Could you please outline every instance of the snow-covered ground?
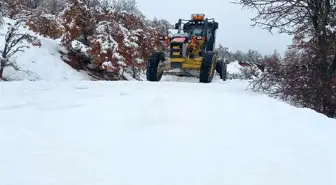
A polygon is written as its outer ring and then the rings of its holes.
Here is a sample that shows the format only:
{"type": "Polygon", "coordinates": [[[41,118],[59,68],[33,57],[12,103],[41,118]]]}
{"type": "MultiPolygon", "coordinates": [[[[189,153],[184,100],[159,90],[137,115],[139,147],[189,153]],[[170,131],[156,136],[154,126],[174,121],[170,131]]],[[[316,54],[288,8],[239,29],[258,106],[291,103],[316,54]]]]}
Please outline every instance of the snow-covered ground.
{"type": "MultiPolygon", "coordinates": [[[[60,46],[60,39],[55,40],[36,35],[35,33],[23,27],[20,27],[20,34],[28,33],[31,35],[36,36],[41,42],[41,47],[37,46],[33,46],[24,42],[23,44],[31,47],[23,52],[18,52],[13,58],[17,64],[21,71],[17,71],[12,68],[5,68],[3,76],[11,80],[46,80],[51,81],[58,80],[88,80],[91,78],[84,72],[78,71],[72,68],[62,60],[61,55],[59,51],[63,49],[60,46]]],[[[0,28],[0,50],[5,46],[5,36],[7,32],[8,28],[8,23],[14,24],[13,20],[4,17],[5,22],[4,26],[0,28]]]]}
{"type": "MultiPolygon", "coordinates": [[[[16,54],[16,61],[23,72],[19,72],[6,68],[5,77],[17,80],[40,80],[35,82],[20,81],[0,83],[0,185],[191,185],[336,185],[336,121],[307,109],[299,109],[261,94],[246,91],[247,82],[242,80],[231,80],[224,82],[217,76],[212,84],[200,84],[197,78],[163,76],[162,81],[158,83],[141,82],[137,81],[119,82],[83,81],[90,79],[85,73],[78,72],[63,62],[59,53],[59,40],[46,39],[38,36],[42,43],[42,47],[32,47],[24,52],[16,54]]],[[[241,73],[239,62],[234,62],[228,65],[228,73],[233,74],[241,73]]],[[[8,25],[0,30],[0,47],[4,46],[4,35],[8,25]]],[[[35,34],[22,27],[22,33],[27,32],[35,34]]],[[[13,22],[7,18],[5,22],[13,22]]]]}
{"type": "Polygon", "coordinates": [[[135,81],[127,82],[43,82],[0,82],[0,185],[6,185],[318,185],[336,185],[336,121],[307,109],[299,109],[260,94],[245,91],[247,83],[239,80],[225,81],[216,80],[211,84],[207,84],[163,81],[159,83],[139,82],[135,81]]]}

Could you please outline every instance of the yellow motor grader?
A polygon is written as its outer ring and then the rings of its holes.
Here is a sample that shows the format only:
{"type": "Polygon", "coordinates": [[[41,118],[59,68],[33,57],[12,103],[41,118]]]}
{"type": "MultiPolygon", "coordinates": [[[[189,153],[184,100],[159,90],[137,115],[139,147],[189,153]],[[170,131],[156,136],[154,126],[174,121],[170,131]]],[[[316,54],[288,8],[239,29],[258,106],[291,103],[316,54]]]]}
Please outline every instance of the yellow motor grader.
{"type": "Polygon", "coordinates": [[[201,83],[210,83],[214,76],[216,70],[219,74],[221,79],[226,80],[227,69],[226,64],[223,60],[219,59],[218,53],[215,49],[216,32],[219,24],[213,19],[205,18],[205,14],[192,14],[191,20],[185,20],[179,19],[178,23],[175,24],[175,29],[179,31],[172,36],[161,36],[160,39],[165,45],[167,47],[168,53],[163,51],[157,51],[152,54],[148,62],[146,74],[148,81],[160,81],[164,73],[172,75],[198,77],[201,83]]]}

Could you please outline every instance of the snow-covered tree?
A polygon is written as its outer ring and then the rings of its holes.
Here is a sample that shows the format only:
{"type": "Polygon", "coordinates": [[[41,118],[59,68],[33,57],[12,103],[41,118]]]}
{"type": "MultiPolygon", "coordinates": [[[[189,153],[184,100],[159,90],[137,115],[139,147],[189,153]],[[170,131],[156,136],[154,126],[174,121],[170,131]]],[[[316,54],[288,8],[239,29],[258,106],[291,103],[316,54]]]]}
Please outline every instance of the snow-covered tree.
{"type": "Polygon", "coordinates": [[[250,62],[251,63],[258,64],[262,63],[262,56],[257,50],[253,50],[251,49],[247,51],[246,56],[246,60],[250,62]]]}
{"type": "Polygon", "coordinates": [[[102,67],[107,70],[113,72],[118,72],[119,68],[119,63],[122,58],[121,56],[117,54],[118,44],[114,39],[111,34],[116,31],[115,25],[111,24],[111,22],[106,21],[102,21],[100,22],[99,22],[94,33],[90,38],[91,47],[88,51],[89,53],[92,57],[92,63],[94,68],[101,67],[102,67]]]}
{"type": "Polygon", "coordinates": [[[2,11],[3,16],[5,16],[13,19],[24,18],[25,15],[29,14],[30,10],[30,0],[0,0],[0,3],[2,11]]]}
{"type": "Polygon", "coordinates": [[[142,18],[146,18],[145,17],[142,12],[138,9],[137,1],[135,0],[110,0],[110,4],[109,2],[112,11],[122,12],[126,12],[130,14],[135,15],[138,17],[142,18]]]}
{"type": "Polygon", "coordinates": [[[89,8],[95,8],[100,6],[100,0],[82,0],[85,5],[89,8]]]}
{"type": "Polygon", "coordinates": [[[133,77],[137,76],[139,72],[143,70],[146,63],[145,62],[148,58],[151,52],[156,49],[159,42],[157,38],[159,34],[154,28],[148,28],[142,20],[142,19],[132,14],[125,12],[120,12],[116,11],[116,12],[103,13],[103,15],[99,15],[99,22],[97,26],[96,32],[90,39],[93,46],[89,50],[91,55],[94,56],[93,60],[95,64],[101,64],[104,70],[120,75],[124,73],[130,73],[133,77]]]}
{"type": "Polygon", "coordinates": [[[34,11],[27,19],[26,24],[30,30],[31,30],[45,37],[55,39],[60,38],[62,35],[64,30],[62,24],[58,21],[57,16],[39,11],[34,11]]]}
{"type": "Polygon", "coordinates": [[[173,27],[173,25],[166,20],[162,19],[157,19],[155,16],[154,19],[150,21],[149,20],[149,25],[154,28],[158,30],[160,34],[165,35],[169,35],[169,29],[172,29],[173,27]]]}
{"type": "Polygon", "coordinates": [[[40,5],[39,9],[42,9],[44,12],[49,13],[53,15],[56,15],[61,12],[65,9],[67,4],[69,0],[43,0],[41,3],[41,7],[40,5]]]}
{"type": "Polygon", "coordinates": [[[224,59],[224,60],[229,59],[230,55],[229,51],[228,53],[228,48],[223,46],[224,45],[219,44],[218,48],[216,50],[218,51],[219,57],[219,58],[224,59]]]}
{"type": "Polygon", "coordinates": [[[93,34],[96,24],[96,22],[94,18],[89,9],[83,1],[79,0],[68,0],[71,2],[69,3],[68,3],[66,8],[60,15],[61,22],[64,28],[65,32],[64,37],[63,35],[62,41],[63,45],[64,45],[69,48],[71,47],[71,42],[81,37],[84,43],[88,45],[88,37],[93,34]]]}

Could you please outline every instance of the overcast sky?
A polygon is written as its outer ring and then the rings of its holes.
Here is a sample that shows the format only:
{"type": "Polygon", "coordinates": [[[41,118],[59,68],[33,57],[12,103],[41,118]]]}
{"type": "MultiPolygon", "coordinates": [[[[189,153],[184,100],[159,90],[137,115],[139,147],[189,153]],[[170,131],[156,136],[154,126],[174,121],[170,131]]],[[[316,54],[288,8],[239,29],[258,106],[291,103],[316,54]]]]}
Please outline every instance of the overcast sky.
{"type": "Polygon", "coordinates": [[[241,9],[240,5],[229,3],[236,0],[169,0],[165,1],[155,0],[138,0],[138,7],[149,19],[154,17],[166,19],[173,24],[177,22],[179,18],[189,19],[192,13],[203,13],[210,18],[214,18],[219,24],[219,28],[217,34],[217,44],[221,43],[223,45],[227,47],[231,50],[235,50],[239,49],[245,51],[249,49],[255,49],[264,54],[268,54],[273,52],[276,48],[282,55],[286,48],[291,42],[291,37],[287,35],[280,35],[276,32],[272,35],[267,31],[256,27],[254,28],[251,27],[252,22],[249,20],[256,14],[249,10],[241,9]]]}

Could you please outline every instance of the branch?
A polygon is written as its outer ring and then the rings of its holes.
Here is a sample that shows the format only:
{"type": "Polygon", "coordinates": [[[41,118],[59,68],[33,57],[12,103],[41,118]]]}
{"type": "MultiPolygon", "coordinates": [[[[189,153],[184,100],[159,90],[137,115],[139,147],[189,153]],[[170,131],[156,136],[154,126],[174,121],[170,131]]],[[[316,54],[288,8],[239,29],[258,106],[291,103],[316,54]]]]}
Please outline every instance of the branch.
{"type": "Polygon", "coordinates": [[[21,69],[17,66],[19,65],[17,65],[13,62],[9,62],[3,67],[13,67],[13,69],[15,69],[17,71],[21,71],[21,69]]]}
{"type": "Polygon", "coordinates": [[[243,5],[243,6],[257,11],[258,15],[251,19],[255,23],[251,25],[254,27],[259,25],[262,29],[266,29],[271,32],[273,28],[278,28],[280,33],[284,33],[293,34],[294,29],[298,24],[302,24],[306,22],[306,18],[309,17],[308,5],[301,0],[236,0],[239,2],[237,4],[243,5]]]}
{"type": "Polygon", "coordinates": [[[4,25],[4,20],[2,14],[1,16],[1,11],[0,14],[0,28],[2,28],[3,23],[4,25]]]}
{"type": "Polygon", "coordinates": [[[24,48],[29,48],[29,46],[22,45],[22,46],[17,47],[15,50],[11,51],[7,54],[7,58],[11,58],[15,53],[20,52],[24,52],[24,48]]]}

